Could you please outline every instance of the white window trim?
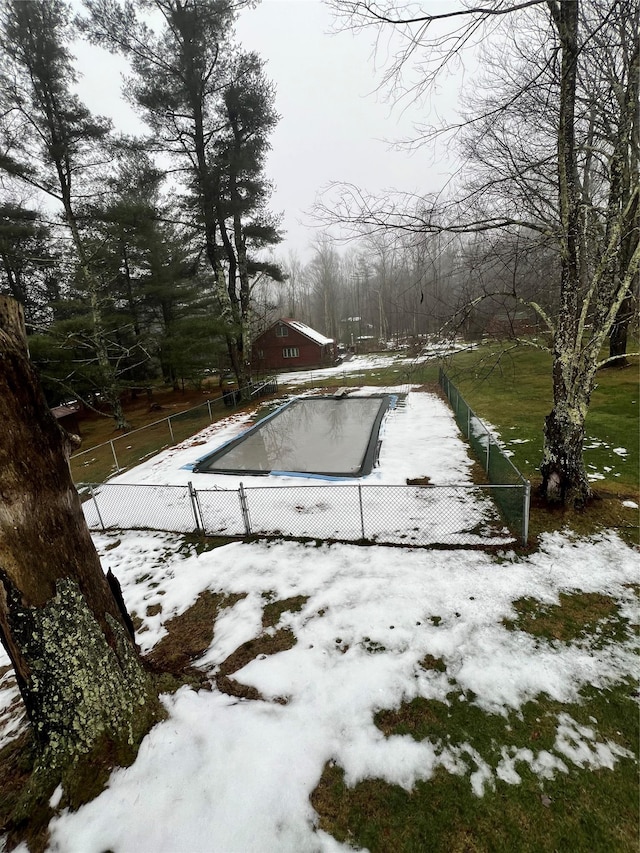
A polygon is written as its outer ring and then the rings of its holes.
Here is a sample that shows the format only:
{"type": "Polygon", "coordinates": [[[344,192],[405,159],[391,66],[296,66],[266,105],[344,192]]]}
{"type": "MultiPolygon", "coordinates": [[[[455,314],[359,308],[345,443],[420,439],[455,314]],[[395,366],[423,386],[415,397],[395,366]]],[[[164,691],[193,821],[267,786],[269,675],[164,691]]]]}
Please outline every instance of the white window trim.
{"type": "Polygon", "coordinates": [[[299,351],[298,347],[283,347],[283,358],[299,358],[299,351]]]}

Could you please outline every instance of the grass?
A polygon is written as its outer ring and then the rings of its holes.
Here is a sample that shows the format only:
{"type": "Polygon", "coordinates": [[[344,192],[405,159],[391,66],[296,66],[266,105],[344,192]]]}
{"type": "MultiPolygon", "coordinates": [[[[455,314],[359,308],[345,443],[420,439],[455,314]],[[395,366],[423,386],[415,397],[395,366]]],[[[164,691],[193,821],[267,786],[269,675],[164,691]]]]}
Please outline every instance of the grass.
{"type": "MultiPolygon", "coordinates": [[[[458,354],[454,357],[448,370],[450,377],[470,405],[478,415],[496,427],[513,456],[514,463],[529,478],[536,479],[542,452],[542,431],[545,417],[552,408],[551,355],[541,351],[520,346],[505,357],[494,345],[487,345],[477,350],[458,354]]],[[[626,490],[637,492],[640,468],[640,450],[638,440],[640,390],[638,384],[638,359],[634,358],[625,369],[606,369],[599,372],[586,423],[585,463],[589,472],[602,478],[593,480],[594,487],[621,492],[626,490]],[[625,448],[624,456],[615,453],[615,448],[625,448]]]]}
{"type": "MultiPolygon", "coordinates": [[[[594,493],[594,501],[581,511],[560,507],[549,508],[540,498],[536,490],[541,481],[538,468],[542,457],[544,419],[551,409],[551,356],[543,351],[521,346],[505,354],[497,345],[487,344],[474,350],[457,353],[447,365],[448,374],[466,401],[479,417],[496,428],[512,457],[514,464],[533,484],[529,539],[533,542],[544,532],[569,528],[580,535],[589,535],[600,529],[616,529],[629,544],[640,544],[639,516],[637,507],[625,506],[623,500],[640,503],[640,445],[637,438],[640,431],[640,390],[638,380],[638,357],[630,358],[628,366],[622,369],[604,369],[599,372],[586,423],[585,461],[594,493]]],[[[432,364],[415,371],[414,381],[424,381],[433,378],[435,368],[432,364]]]]}
{"type": "Polygon", "coordinates": [[[371,779],[349,788],[339,767],[327,765],[310,801],[320,816],[320,827],[340,841],[378,853],[511,853],[546,853],[550,851],[570,851],[574,853],[631,853],[637,849],[636,772],[634,762],[624,759],[616,772],[605,770],[570,773],[541,784],[537,776],[520,768],[521,782],[516,787],[497,779],[494,789],[479,797],[471,793],[468,779],[438,769],[430,780],[417,782],[411,791],[371,779]]]}
{"type": "Polygon", "coordinates": [[[511,630],[521,630],[549,641],[558,640],[562,642],[570,642],[593,635],[598,635],[591,648],[599,648],[609,642],[620,642],[629,638],[630,632],[628,619],[620,615],[618,605],[611,597],[597,593],[560,593],[560,603],[556,605],[544,605],[535,599],[521,598],[513,603],[519,616],[514,620],[505,620],[505,626],[511,630]]]}
{"type": "Polygon", "coordinates": [[[406,736],[431,742],[437,755],[456,759],[455,770],[438,766],[430,779],[418,781],[410,791],[377,779],[367,779],[349,788],[341,768],[328,763],[310,800],[320,817],[320,827],[342,842],[369,849],[373,853],[421,853],[425,851],[492,851],[571,851],[588,853],[636,850],[638,834],[637,765],[638,715],[631,684],[620,684],[609,690],[584,689],[580,703],[565,705],[541,695],[506,717],[488,713],[473,703],[473,694],[463,695],[452,680],[446,703],[418,697],[394,710],[379,711],[374,721],[385,737],[406,736]],[[580,767],[558,752],[559,725],[591,733],[590,746],[594,752],[612,741],[630,754],[618,759],[614,769],[580,767]],[[495,773],[506,757],[514,759],[517,750],[521,756],[553,755],[564,760],[565,770],[557,769],[551,778],[541,778],[524,759],[514,764],[517,775],[508,781],[495,773]],[[470,775],[481,767],[490,779],[481,795],[473,792],[470,775]]]}

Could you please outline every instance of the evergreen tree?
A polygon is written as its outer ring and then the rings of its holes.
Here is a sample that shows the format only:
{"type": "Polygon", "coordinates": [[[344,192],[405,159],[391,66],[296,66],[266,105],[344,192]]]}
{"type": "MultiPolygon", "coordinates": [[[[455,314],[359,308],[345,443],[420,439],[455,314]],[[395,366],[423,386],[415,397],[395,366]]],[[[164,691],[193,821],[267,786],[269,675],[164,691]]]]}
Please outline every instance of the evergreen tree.
{"type": "MultiPolygon", "coordinates": [[[[157,33],[136,14],[144,8],[142,3],[121,4],[112,0],[84,0],[89,16],[82,26],[90,39],[113,51],[121,51],[130,61],[134,74],[127,93],[152,131],[148,149],[171,157],[173,178],[181,180],[188,193],[191,222],[201,235],[202,255],[211,273],[206,278],[217,301],[217,315],[225,330],[229,357],[240,386],[247,385],[249,367],[247,357],[251,264],[248,254],[250,238],[257,244],[276,240],[276,231],[263,206],[254,208],[254,222],[241,224],[246,200],[240,206],[239,200],[249,188],[250,176],[242,173],[238,155],[244,159],[255,131],[248,137],[235,117],[241,75],[234,80],[233,55],[238,51],[232,42],[234,18],[248,0],[235,3],[225,0],[151,0],[147,5],[158,13],[162,23],[157,33]],[[236,169],[233,176],[218,169],[226,142],[233,138],[236,149],[233,158],[226,147],[226,165],[236,169]],[[234,195],[237,218],[229,206],[234,195]],[[222,102],[226,91],[229,109],[222,102]]],[[[262,72],[253,59],[238,62],[236,68],[257,80],[262,72]]],[[[260,115],[270,128],[275,119],[271,101],[265,100],[260,115]]],[[[254,160],[264,142],[265,134],[257,147],[254,160]]],[[[251,109],[243,107],[247,121],[251,109]]]]}
{"type": "Polygon", "coordinates": [[[0,74],[2,115],[0,129],[4,144],[0,167],[15,180],[45,194],[59,204],[76,266],[77,282],[90,306],[90,345],[98,369],[101,388],[110,403],[119,429],[127,426],[121,406],[116,367],[111,360],[102,311],[100,285],[91,268],[91,256],[83,234],[78,202],[96,191],[95,181],[108,156],[104,144],[111,128],[107,120],[95,119],[72,91],[76,76],[68,46],[74,34],[69,8],[62,0],[9,0],[2,10],[0,21],[0,49],[2,56],[2,70],[0,74]]]}

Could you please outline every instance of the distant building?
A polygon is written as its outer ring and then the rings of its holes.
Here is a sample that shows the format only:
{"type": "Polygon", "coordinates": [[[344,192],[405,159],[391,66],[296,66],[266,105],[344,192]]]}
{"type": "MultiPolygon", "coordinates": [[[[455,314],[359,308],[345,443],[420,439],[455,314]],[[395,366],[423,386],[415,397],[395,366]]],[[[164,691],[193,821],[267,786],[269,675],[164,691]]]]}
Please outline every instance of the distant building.
{"type": "Polygon", "coordinates": [[[282,318],[257,337],[253,345],[253,367],[259,371],[298,369],[332,365],[336,359],[336,346],[334,340],[325,336],[303,323],[292,318],[282,318]]]}
{"type": "Polygon", "coordinates": [[[51,408],[51,412],[61,426],[68,432],[75,435],[80,435],[80,431],[78,419],[79,406],[61,405],[51,408]]]}
{"type": "Polygon", "coordinates": [[[538,330],[538,321],[537,316],[533,310],[519,310],[518,311],[504,312],[493,314],[487,321],[485,325],[485,334],[491,337],[502,339],[506,338],[523,337],[536,334],[538,330]]]}

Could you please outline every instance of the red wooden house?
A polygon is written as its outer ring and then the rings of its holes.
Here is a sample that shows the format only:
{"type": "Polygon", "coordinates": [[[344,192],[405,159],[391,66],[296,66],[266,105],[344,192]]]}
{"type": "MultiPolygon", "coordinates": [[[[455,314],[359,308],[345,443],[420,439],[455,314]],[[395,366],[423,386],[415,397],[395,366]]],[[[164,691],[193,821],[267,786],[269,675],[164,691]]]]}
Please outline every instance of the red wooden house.
{"type": "Polygon", "coordinates": [[[268,371],[307,368],[331,365],[336,361],[336,346],[334,340],[323,335],[300,321],[289,318],[281,318],[256,338],[253,347],[253,368],[259,372],[268,371]]]}

